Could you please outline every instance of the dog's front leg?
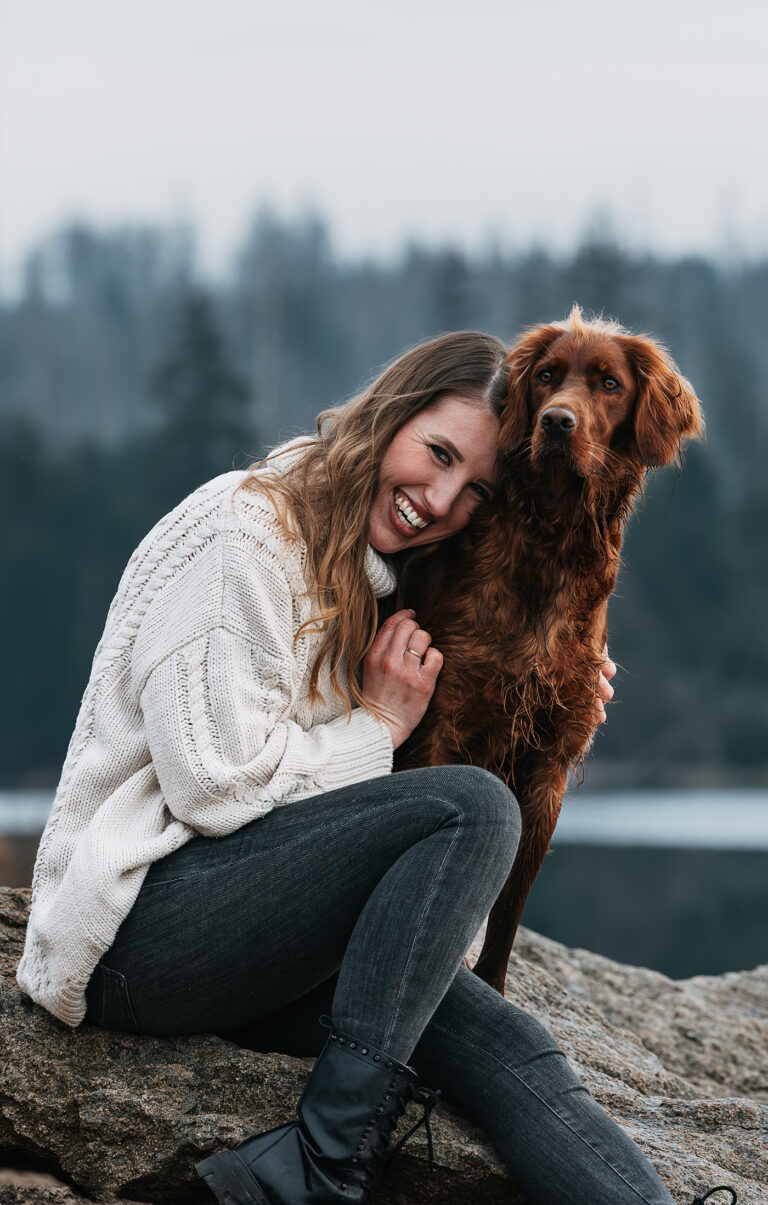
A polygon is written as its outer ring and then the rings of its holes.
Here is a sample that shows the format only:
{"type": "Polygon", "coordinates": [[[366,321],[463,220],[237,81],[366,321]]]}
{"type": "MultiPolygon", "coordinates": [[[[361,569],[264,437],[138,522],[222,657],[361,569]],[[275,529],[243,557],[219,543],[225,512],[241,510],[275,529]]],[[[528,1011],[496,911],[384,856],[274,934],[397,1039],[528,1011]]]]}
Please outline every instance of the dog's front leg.
{"type": "Polygon", "coordinates": [[[524,787],[517,774],[517,796],[522,818],[521,837],[514,864],[506,882],[490,913],[485,939],[479,958],[473,969],[476,974],[503,995],[508,964],[514,941],[529,891],[539,872],[559,816],[568,776],[567,769],[554,768],[543,760],[536,766],[524,787]]]}

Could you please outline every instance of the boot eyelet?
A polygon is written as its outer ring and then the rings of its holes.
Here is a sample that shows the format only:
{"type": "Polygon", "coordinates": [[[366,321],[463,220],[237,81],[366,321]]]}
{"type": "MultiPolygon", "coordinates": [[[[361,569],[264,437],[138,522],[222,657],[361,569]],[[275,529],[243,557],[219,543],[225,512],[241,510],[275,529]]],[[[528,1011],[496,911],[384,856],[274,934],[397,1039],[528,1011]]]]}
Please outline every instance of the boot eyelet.
{"type": "Polygon", "coordinates": [[[376,1054],[375,1056],[374,1054],[374,1061],[378,1062],[381,1061],[381,1056],[380,1054],[376,1054]]]}
{"type": "Polygon", "coordinates": [[[363,1047],[361,1049],[361,1054],[366,1056],[369,1052],[367,1048],[363,1047]]]}
{"type": "Polygon", "coordinates": [[[385,1065],[387,1069],[391,1069],[392,1068],[392,1064],[391,1061],[387,1061],[385,1065]]]}
{"type": "Polygon", "coordinates": [[[350,1044],[350,1049],[355,1049],[357,1048],[357,1044],[355,1041],[351,1041],[350,1044]]]}

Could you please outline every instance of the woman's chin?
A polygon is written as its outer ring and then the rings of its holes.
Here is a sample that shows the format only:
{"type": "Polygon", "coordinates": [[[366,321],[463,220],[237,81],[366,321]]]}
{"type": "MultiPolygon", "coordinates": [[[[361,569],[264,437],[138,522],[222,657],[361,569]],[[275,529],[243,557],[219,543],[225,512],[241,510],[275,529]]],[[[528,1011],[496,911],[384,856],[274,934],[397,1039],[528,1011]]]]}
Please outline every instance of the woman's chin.
{"type": "Polygon", "coordinates": [[[368,542],[373,549],[381,555],[392,555],[407,546],[407,542],[403,540],[399,540],[393,535],[383,535],[375,533],[369,536],[368,542]]]}
{"type": "Polygon", "coordinates": [[[379,515],[374,516],[369,527],[368,543],[378,552],[383,555],[391,555],[407,547],[410,541],[407,536],[396,530],[388,515],[379,515]]]}

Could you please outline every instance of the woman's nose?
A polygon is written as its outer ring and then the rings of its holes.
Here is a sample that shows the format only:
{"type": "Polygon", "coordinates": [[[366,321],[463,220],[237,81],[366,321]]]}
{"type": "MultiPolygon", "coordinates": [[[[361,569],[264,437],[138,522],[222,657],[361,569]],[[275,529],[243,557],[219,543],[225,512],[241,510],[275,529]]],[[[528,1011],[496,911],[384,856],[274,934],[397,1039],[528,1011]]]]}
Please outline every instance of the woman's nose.
{"type": "Polygon", "coordinates": [[[446,482],[442,482],[424,491],[425,502],[434,518],[444,518],[449,515],[461,492],[461,488],[452,485],[446,482]]]}

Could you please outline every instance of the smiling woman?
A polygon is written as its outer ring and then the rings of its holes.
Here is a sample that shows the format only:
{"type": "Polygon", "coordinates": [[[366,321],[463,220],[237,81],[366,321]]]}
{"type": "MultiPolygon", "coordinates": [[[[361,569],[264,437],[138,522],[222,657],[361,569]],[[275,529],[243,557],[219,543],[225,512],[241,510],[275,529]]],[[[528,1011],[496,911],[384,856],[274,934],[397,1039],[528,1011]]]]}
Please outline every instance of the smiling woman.
{"type": "Polygon", "coordinates": [[[203,1159],[197,1169],[217,1198],[232,1205],[318,1205],[365,1200],[392,1131],[409,1099],[422,1101],[426,1123],[437,1093],[420,1088],[420,1076],[480,1118],[529,1200],[554,1205],[573,1201],[573,1183],[592,1205],[671,1205],[672,1199],[642,1153],[588,1094],[547,1029],[466,970],[461,960],[508,876],[521,834],[520,808],[504,782],[474,765],[444,765],[392,773],[393,751],[420,725],[432,696],[443,659],[411,610],[397,611],[378,628],[378,602],[396,588],[395,565],[416,545],[441,541],[463,528],[495,489],[500,407],[508,392],[502,343],[486,335],[461,331],[413,349],[390,366],[360,397],[319,415],[317,434],[292,441],[246,473],[226,473],[201,486],[151,530],[128,564],[110,610],[37,860],[26,945],[16,978],[25,992],[63,1021],[156,1035],[216,1032],[257,1049],[318,1056],[293,1122],[203,1159]]]}

